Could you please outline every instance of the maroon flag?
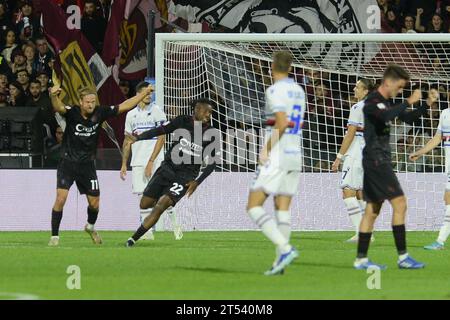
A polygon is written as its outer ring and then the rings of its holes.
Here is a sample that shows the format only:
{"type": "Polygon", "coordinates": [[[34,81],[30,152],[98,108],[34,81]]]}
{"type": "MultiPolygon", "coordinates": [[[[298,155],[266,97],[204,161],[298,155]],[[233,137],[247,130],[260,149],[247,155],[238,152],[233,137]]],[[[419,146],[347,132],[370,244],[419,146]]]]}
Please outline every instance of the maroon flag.
{"type": "MultiPolygon", "coordinates": [[[[112,66],[106,66],[102,59],[94,50],[91,45],[79,29],[69,29],[67,26],[67,17],[60,7],[50,0],[41,0],[40,2],[42,13],[42,18],[44,33],[48,40],[55,49],[58,62],[57,73],[62,82],[61,86],[63,90],[62,95],[62,100],[68,104],[78,104],[78,99],[77,92],[80,87],[91,87],[97,90],[100,103],[108,105],[119,104],[125,100],[117,83],[112,76],[112,66]]],[[[108,135],[109,139],[117,141],[109,141],[104,134],[101,137],[101,146],[106,147],[112,147],[120,145],[123,141],[124,121],[124,114],[122,116],[109,121],[114,130],[115,138],[110,130],[108,135]]]]}

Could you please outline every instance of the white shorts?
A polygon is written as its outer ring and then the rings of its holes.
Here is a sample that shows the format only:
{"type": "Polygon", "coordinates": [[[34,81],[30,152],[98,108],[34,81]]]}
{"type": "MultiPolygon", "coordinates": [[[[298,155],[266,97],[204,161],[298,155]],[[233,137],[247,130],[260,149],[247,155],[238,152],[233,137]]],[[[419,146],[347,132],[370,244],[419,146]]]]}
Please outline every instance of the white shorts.
{"type": "Polygon", "coordinates": [[[361,190],[363,189],[363,177],[364,173],[362,165],[362,159],[356,158],[350,157],[352,156],[347,156],[344,161],[342,169],[342,175],[340,183],[340,186],[342,189],[361,190]]]}
{"type": "Polygon", "coordinates": [[[281,195],[292,196],[296,194],[298,190],[299,183],[301,171],[289,171],[274,167],[259,166],[256,172],[256,176],[250,189],[252,191],[256,191],[260,190],[270,195],[281,195]]]}
{"type": "MultiPolygon", "coordinates": [[[[142,194],[151,178],[151,176],[146,178],[145,173],[145,166],[133,166],[132,169],[132,192],[135,194],[142,194]]],[[[159,167],[161,163],[161,161],[155,161],[153,167],[152,172],[152,176],[156,171],[159,167]]]]}

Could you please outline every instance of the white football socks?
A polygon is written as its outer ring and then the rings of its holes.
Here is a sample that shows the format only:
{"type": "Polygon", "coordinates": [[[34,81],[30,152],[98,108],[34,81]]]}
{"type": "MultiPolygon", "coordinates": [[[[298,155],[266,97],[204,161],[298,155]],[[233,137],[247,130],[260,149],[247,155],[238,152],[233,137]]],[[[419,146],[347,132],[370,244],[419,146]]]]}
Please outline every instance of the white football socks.
{"type": "Polygon", "coordinates": [[[288,242],[290,241],[291,229],[291,218],[290,211],[276,211],[276,220],[278,228],[283,235],[287,240],[288,242]]]}
{"type": "Polygon", "coordinates": [[[169,207],[166,211],[170,219],[172,224],[172,228],[174,228],[178,225],[177,222],[176,211],[174,207],[169,207]]]}
{"type": "Polygon", "coordinates": [[[441,228],[440,229],[439,235],[437,241],[438,242],[442,244],[444,244],[449,236],[450,234],[450,205],[446,205],[446,213],[444,218],[444,222],[441,228]]]}
{"type": "Polygon", "coordinates": [[[279,229],[275,220],[268,214],[265,211],[262,207],[254,207],[247,212],[252,219],[261,229],[264,235],[277,246],[282,254],[289,252],[291,250],[291,246],[289,245],[288,241],[279,229]]]}
{"type": "Polygon", "coordinates": [[[360,204],[360,203],[356,197],[352,197],[344,199],[344,203],[347,209],[348,214],[357,234],[358,234],[361,221],[362,217],[362,210],[360,204]]]}
{"type": "Polygon", "coordinates": [[[150,214],[152,210],[152,208],[148,208],[150,209],[140,209],[140,222],[143,223],[145,219],[149,214],[150,216],[150,214]]]}

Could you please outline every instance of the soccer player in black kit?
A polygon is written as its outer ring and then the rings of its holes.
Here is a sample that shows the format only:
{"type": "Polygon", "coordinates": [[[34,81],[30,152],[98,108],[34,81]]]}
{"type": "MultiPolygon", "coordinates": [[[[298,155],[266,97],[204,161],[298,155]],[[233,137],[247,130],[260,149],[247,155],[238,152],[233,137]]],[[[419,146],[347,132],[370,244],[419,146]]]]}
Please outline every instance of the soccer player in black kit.
{"type": "Polygon", "coordinates": [[[385,269],[386,266],[373,263],[367,257],[368,250],[375,221],[379,214],[383,203],[386,199],[390,202],[393,209],[392,226],[394,239],[398,254],[398,267],[402,269],[416,269],[423,268],[424,264],[417,261],[408,255],[406,245],[405,217],[406,213],[406,199],[399,182],[393,170],[391,159],[391,151],[389,146],[391,121],[397,118],[411,125],[416,120],[427,113],[427,106],[421,105],[413,111],[407,111],[408,107],[418,102],[421,98],[421,91],[416,89],[405,102],[397,105],[391,105],[389,99],[395,98],[402,90],[409,80],[409,75],[403,68],[397,65],[389,65],[384,73],[382,82],[378,90],[368,95],[363,109],[365,125],[364,136],[366,145],[363,151],[363,167],[364,171],[363,186],[364,199],[367,203],[366,209],[359,228],[359,235],[357,253],[357,257],[354,263],[355,269],[366,269],[370,267],[385,269]]]}
{"type": "Polygon", "coordinates": [[[49,246],[59,246],[59,229],[63,213],[63,208],[72,184],[76,182],[80,194],[86,194],[88,203],[87,213],[88,217],[85,229],[95,244],[102,244],[102,239],[93,226],[97,220],[99,209],[99,199],[100,193],[95,164],[96,152],[101,125],[107,119],[134,108],[140,101],[153,92],[153,87],[149,86],[135,96],[115,106],[96,106],[96,92],[90,88],[81,89],[79,93],[79,106],[67,106],[59,99],[60,87],[55,85],[50,91],[51,100],[54,110],[65,117],[66,124],[62,144],[62,154],[57,171],[57,195],[52,211],[51,223],[52,233],[49,246]]]}
{"type": "Polygon", "coordinates": [[[220,158],[220,131],[210,127],[211,115],[213,108],[213,102],[207,99],[194,100],[191,106],[194,111],[194,115],[182,115],[163,125],[145,132],[135,137],[127,136],[130,143],[139,140],[151,139],[157,136],[174,133],[173,140],[169,148],[166,152],[164,160],[148,184],[143,193],[140,204],[141,209],[153,208],[151,214],[147,216],[135,233],[126,243],[126,247],[131,247],[155,224],[166,209],[174,205],[187,193],[189,197],[196,189],[213,171],[220,158]],[[203,163],[207,164],[199,177],[200,169],[203,163]]]}

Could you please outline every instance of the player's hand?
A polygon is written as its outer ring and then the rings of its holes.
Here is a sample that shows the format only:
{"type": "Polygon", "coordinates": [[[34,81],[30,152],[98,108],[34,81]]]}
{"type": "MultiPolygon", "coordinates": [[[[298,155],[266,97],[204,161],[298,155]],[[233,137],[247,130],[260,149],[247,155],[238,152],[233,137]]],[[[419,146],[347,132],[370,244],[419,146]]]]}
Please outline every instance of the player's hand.
{"type": "Polygon", "coordinates": [[[145,95],[146,96],[150,94],[155,90],[153,86],[154,85],[149,85],[144,89],[145,95]]]}
{"type": "Polygon", "coordinates": [[[412,105],[416,103],[422,98],[422,94],[420,90],[418,89],[417,88],[407,100],[408,104],[412,105]]]}
{"type": "Polygon", "coordinates": [[[417,153],[416,151],[415,153],[413,153],[409,155],[409,159],[412,161],[417,161],[422,155],[417,153]]]}
{"type": "Polygon", "coordinates": [[[193,180],[191,181],[186,184],[186,188],[187,186],[188,188],[187,192],[188,198],[194,193],[198,186],[198,182],[195,180],[193,180]]]}
{"type": "Polygon", "coordinates": [[[417,8],[417,15],[422,15],[423,14],[424,10],[423,8],[417,8]]]}
{"type": "Polygon", "coordinates": [[[341,159],[336,158],[332,165],[332,172],[338,172],[341,164],[341,159]]]}
{"type": "Polygon", "coordinates": [[[264,148],[261,152],[259,158],[259,163],[260,165],[264,165],[268,162],[269,158],[269,156],[266,149],[264,148]]]}
{"type": "Polygon", "coordinates": [[[62,90],[60,86],[59,85],[55,85],[51,87],[50,86],[49,91],[51,96],[55,96],[59,95],[62,90]]]}
{"type": "Polygon", "coordinates": [[[120,178],[124,181],[125,181],[127,173],[127,168],[126,166],[122,166],[120,172],[120,178]]]}
{"type": "Polygon", "coordinates": [[[153,169],[153,161],[149,161],[146,166],[144,173],[147,178],[151,177],[153,169]]]}

